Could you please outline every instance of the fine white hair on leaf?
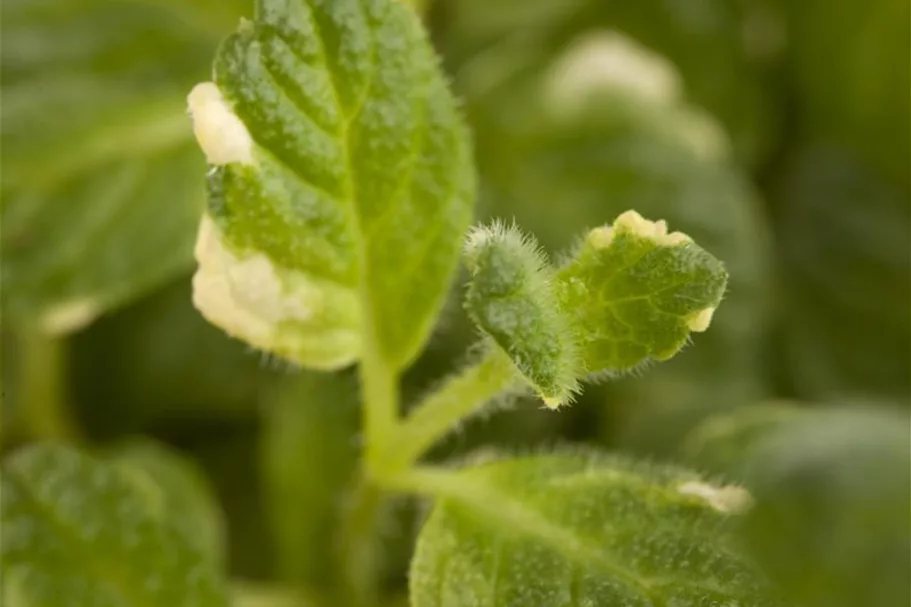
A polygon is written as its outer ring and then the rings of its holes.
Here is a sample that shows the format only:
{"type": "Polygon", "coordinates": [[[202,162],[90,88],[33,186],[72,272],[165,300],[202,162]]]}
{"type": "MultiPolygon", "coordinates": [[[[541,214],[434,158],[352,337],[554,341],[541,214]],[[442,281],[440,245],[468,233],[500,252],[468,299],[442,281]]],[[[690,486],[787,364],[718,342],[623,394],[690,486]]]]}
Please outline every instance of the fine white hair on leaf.
{"type": "Polygon", "coordinates": [[[196,84],[188,96],[188,108],[193,121],[194,134],[209,163],[218,166],[234,163],[253,164],[252,148],[254,143],[245,125],[232,110],[215,84],[211,82],[196,84]]]}

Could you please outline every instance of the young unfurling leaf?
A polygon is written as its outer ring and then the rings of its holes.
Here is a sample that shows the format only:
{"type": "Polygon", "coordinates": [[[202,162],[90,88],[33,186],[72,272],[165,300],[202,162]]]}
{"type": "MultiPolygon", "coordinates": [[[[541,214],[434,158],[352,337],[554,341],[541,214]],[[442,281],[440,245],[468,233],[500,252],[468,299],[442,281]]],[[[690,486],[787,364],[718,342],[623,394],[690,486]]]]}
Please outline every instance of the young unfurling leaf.
{"type": "Polygon", "coordinates": [[[461,237],[470,222],[474,182],[467,135],[420,22],[406,3],[393,0],[336,0],[332,2],[258,0],[253,21],[246,21],[222,44],[214,65],[215,82],[198,85],[189,98],[197,138],[213,169],[209,182],[209,205],[197,246],[198,272],[195,280],[194,301],[208,320],[252,344],[306,366],[325,369],[339,368],[360,359],[368,330],[380,354],[392,368],[402,368],[412,360],[426,340],[455,269],[461,237]]]}
{"type": "Polygon", "coordinates": [[[723,294],[728,277],[720,262],[679,232],[668,233],[665,221],[650,222],[631,210],[618,217],[613,225],[592,229],[571,260],[555,271],[530,237],[496,225],[490,229],[477,229],[469,239],[465,254],[472,277],[465,304],[475,323],[508,354],[517,368],[551,407],[566,402],[583,378],[593,375],[626,371],[650,360],[666,360],[678,352],[692,332],[706,331],[723,294]]]}
{"type": "Polygon", "coordinates": [[[469,235],[465,250],[466,263],[473,276],[465,300],[465,306],[475,323],[504,350],[549,406],[557,406],[568,401],[578,386],[578,362],[575,342],[566,317],[560,309],[554,284],[554,272],[544,254],[533,239],[520,233],[517,228],[495,224],[490,228],[478,228],[469,235]]]}
{"type": "Polygon", "coordinates": [[[625,461],[584,454],[560,454],[499,461],[452,474],[437,474],[417,481],[438,500],[420,535],[410,577],[414,607],[515,605],[566,606],[734,605],[752,607],[778,605],[763,578],[733,545],[724,529],[723,522],[749,504],[749,495],[740,487],[717,487],[686,470],[635,465],[625,461]]]}

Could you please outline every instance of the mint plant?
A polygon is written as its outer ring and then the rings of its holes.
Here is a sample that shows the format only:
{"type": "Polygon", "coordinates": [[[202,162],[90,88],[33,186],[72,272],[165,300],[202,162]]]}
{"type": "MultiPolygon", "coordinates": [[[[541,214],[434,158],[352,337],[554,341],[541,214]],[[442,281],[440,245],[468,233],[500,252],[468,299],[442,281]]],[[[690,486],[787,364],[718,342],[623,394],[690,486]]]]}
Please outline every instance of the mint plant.
{"type": "MultiPolygon", "coordinates": [[[[15,607],[188,605],[473,607],[505,605],[576,606],[903,607],[909,566],[907,416],[874,411],[813,412],[774,402],[715,414],[688,432],[676,464],[603,451],[592,445],[541,446],[522,454],[494,446],[442,461],[432,450],[471,419],[519,399],[558,424],[592,386],[644,374],[701,342],[728,290],[751,286],[708,251],[717,243],[677,231],[677,217],[659,214],[657,200],[624,190],[624,211],[605,212],[560,255],[550,255],[531,232],[503,219],[476,222],[474,211],[480,181],[470,130],[417,12],[423,3],[400,0],[256,0],[253,12],[217,47],[210,80],[186,88],[189,119],[173,122],[171,83],[137,67],[145,91],[121,97],[99,81],[110,105],[80,106],[54,136],[77,140],[77,154],[48,158],[48,183],[32,207],[23,192],[48,141],[30,141],[27,127],[51,106],[28,109],[33,90],[16,88],[13,107],[32,120],[9,131],[23,151],[4,180],[4,249],[14,252],[3,283],[18,289],[2,313],[29,319],[17,333],[36,360],[64,355],[58,339],[176,272],[188,261],[188,217],[196,224],[191,302],[205,320],[289,373],[273,391],[264,391],[257,446],[280,585],[231,579],[222,513],[199,470],[168,449],[142,439],[96,449],[66,423],[42,434],[57,441],[25,445],[5,458],[0,475],[0,600],[15,607]],[[416,396],[406,377],[446,327],[446,301],[456,299],[473,326],[475,339],[453,372],[416,396]],[[169,221],[140,240],[128,264],[102,262],[144,232],[144,221],[170,193],[169,221]],[[57,247],[34,253],[29,235],[43,215],[57,247]],[[83,246],[100,271],[81,273],[69,266],[68,255],[83,246]],[[390,596],[388,577],[407,568],[408,596],[390,596]],[[58,217],[48,211],[65,203],[72,182],[78,195],[58,217]],[[111,217],[129,214],[129,230],[114,230],[111,217]],[[91,133],[107,120],[116,136],[91,133]],[[420,510],[413,536],[409,509],[420,510]],[[131,116],[144,117],[122,134],[131,116]]],[[[542,69],[549,94],[533,100],[538,75],[492,103],[517,106],[534,124],[497,149],[526,146],[517,165],[490,168],[486,178],[521,196],[558,198],[568,182],[547,183],[550,147],[583,164],[606,132],[629,139],[629,161],[651,165],[661,188],[676,187],[666,176],[698,171],[705,179],[680,199],[716,194],[747,200],[749,193],[721,169],[726,145],[708,117],[670,101],[579,88],[579,53],[617,48],[618,37],[596,35],[542,69]],[[616,111],[593,126],[571,122],[608,98],[616,111]],[[515,189],[511,182],[524,172],[541,173],[515,189]]],[[[192,16],[207,44],[231,7],[203,0],[205,8],[163,1],[161,5],[192,16]]],[[[736,144],[747,157],[756,154],[752,105],[736,144]]],[[[620,171],[581,183],[566,199],[586,200],[586,189],[629,177],[620,171]]],[[[14,1],[13,17],[70,15],[14,1]]],[[[711,94],[704,82],[696,93],[714,104],[730,96],[730,83],[711,94]]],[[[724,344],[729,356],[761,330],[753,328],[724,344]]],[[[746,213],[704,229],[707,235],[734,223],[742,237],[746,213]]],[[[183,31],[173,53],[192,52],[196,37],[183,31]]],[[[748,250],[730,268],[761,266],[748,250]]],[[[736,294],[740,315],[753,322],[743,291],[736,294]]],[[[122,10],[88,0],[93,15],[122,10]]],[[[662,90],[678,86],[659,74],[662,90]]],[[[33,385],[35,366],[22,356],[33,385]]]]}
{"type": "Polygon", "coordinates": [[[188,98],[196,136],[210,164],[209,203],[197,243],[193,301],[209,320],[250,344],[306,367],[327,370],[358,364],[364,423],[364,484],[367,492],[409,491],[428,495],[441,501],[422,534],[411,572],[414,605],[481,604],[489,600],[533,604],[536,591],[523,580],[542,563],[533,554],[546,551],[555,577],[538,580],[555,597],[565,594],[572,601],[733,600],[765,605],[763,585],[748,564],[734,565],[698,531],[729,510],[708,498],[722,491],[693,476],[637,468],[588,456],[525,459],[457,472],[417,464],[424,451],[459,422],[505,392],[530,388],[551,408],[569,403],[586,379],[620,373],[675,355],[693,332],[706,330],[728,279],[720,263],[685,235],[631,211],[590,232],[565,262],[553,267],[530,237],[500,225],[472,230],[463,249],[471,276],[464,305],[484,336],[477,359],[400,418],[399,376],[425,345],[449,287],[471,215],[474,174],[466,131],[415,13],[401,2],[288,3],[263,0],[254,16],[223,42],[214,64],[214,82],[197,85],[188,98]],[[636,514],[616,538],[584,539],[583,529],[605,523],[616,510],[637,510],[638,499],[649,508],[679,510],[695,531],[688,537],[671,518],[665,521],[673,539],[649,536],[653,554],[631,559],[649,522],[636,514]],[[472,559],[472,534],[482,533],[489,524],[492,546],[519,544],[504,549],[505,575],[493,561],[472,559]],[[704,551],[706,561],[667,559],[662,550],[704,551]],[[498,468],[517,471],[515,492],[496,483],[498,468]],[[576,566],[589,589],[563,589],[576,566]],[[463,583],[449,571],[460,557],[472,572],[463,583]],[[691,575],[723,561],[727,570],[701,580],[691,575]],[[586,502],[615,493],[598,511],[586,512],[586,502]],[[450,520],[443,512],[458,506],[468,519],[450,520]],[[497,529],[498,522],[513,521],[516,528],[497,529]],[[557,488],[566,474],[569,494],[557,488]],[[542,490],[545,502],[528,499],[542,490]],[[452,590],[430,591],[446,582],[452,590]]]}

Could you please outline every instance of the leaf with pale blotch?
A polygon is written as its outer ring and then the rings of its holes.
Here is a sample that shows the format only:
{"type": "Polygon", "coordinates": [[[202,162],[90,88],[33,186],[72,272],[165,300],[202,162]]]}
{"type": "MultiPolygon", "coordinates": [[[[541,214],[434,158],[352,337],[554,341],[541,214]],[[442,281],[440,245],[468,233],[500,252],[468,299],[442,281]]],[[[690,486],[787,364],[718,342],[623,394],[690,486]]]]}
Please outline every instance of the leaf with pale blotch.
{"type": "Polygon", "coordinates": [[[209,181],[209,208],[197,254],[200,265],[193,297],[207,319],[252,344],[313,368],[338,368],[357,361],[368,338],[391,367],[402,368],[415,358],[429,335],[455,269],[462,235],[470,222],[474,185],[469,143],[456,107],[419,20],[406,4],[395,0],[259,0],[253,21],[246,21],[221,46],[214,64],[215,83],[200,84],[189,96],[197,139],[214,168],[209,181]]]}
{"type": "Polygon", "coordinates": [[[227,606],[225,583],[211,560],[174,520],[162,490],[146,473],[121,463],[105,463],[63,447],[39,445],[27,448],[7,458],[2,469],[2,595],[4,605],[35,607],[61,607],[89,605],[100,607],[154,607],[165,605],[227,606]]]}
{"type": "Polygon", "coordinates": [[[611,226],[597,228],[589,233],[572,260],[563,266],[558,273],[562,304],[566,312],[572,315],[586,372],[596,374],[628,370],[650,360],[662,361],[670,358],[682,348],[691,333],[706,330],[725,290],[728,275],[719,261],[680,232],[668,232],[664,221],[650,222],[631,210],[620,215],[611,226]]]}
{"type": "Polygon", "coordinates": [[[777,606],[765,581],[733,546],[722,526],[726,518],[746,504],[748,497],[741,488],[711,486],[694,473],[678,469],[637,465],[621,460],[583,454],[560,454],[499,461],[424,482],[425,488],[439,498],[421,533],[409,578],[414,607],[522,605],[573,607],[737,605],[741,607],[777,606]]]}
{"type": "Polygon", "coordinates": [[[470,235],[465,248],[465,258],[471,277],[464,304],[473,320],[509,357],[549,406],[557,406],[568,401],[578,388],[578,362],[575,340],[566,316],[560,309],[554,285],[554,270],[534,239],[521,233],[517,228],[495,224],[491,227],[476,228],[470,235]]]}

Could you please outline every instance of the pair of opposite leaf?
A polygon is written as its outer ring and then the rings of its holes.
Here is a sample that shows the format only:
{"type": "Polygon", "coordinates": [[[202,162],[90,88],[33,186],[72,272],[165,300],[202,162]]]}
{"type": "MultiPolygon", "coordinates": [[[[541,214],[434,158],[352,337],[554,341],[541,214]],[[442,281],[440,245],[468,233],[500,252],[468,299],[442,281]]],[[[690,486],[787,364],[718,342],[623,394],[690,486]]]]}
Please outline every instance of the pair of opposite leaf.
{"type": "MultiPolygon", "coordinates": [[[[209,181],[209,204],[196,247],[199,269],[194,279],[194,302],[207,319],[248,343],[307,367],[331,371],[358,361],[370,339],[394,369],[403,369],[420,352],[441,306],[457,264],[460,244],[470,222],[475,180],[467,134],[418,18],[404,3],[347,1],[295,3],[259,0],[255,16],[222,44],[215,62],[215,82],[198,85],[188,97],[195,134],[213,169],[209,181]]],[[[570,401],[584,378],[626,371],[650,360],[667,360],[684,345],[690,332],[706,329],[725,289],[726,275],[720,263],[686,236],[630,211],[588,234],[571,259],[554,269],[531,238],[499,224],[472,230],[463,254],[472,275],[465,306],[476,324],[508,358],[551,408],[570,401]]]]}

